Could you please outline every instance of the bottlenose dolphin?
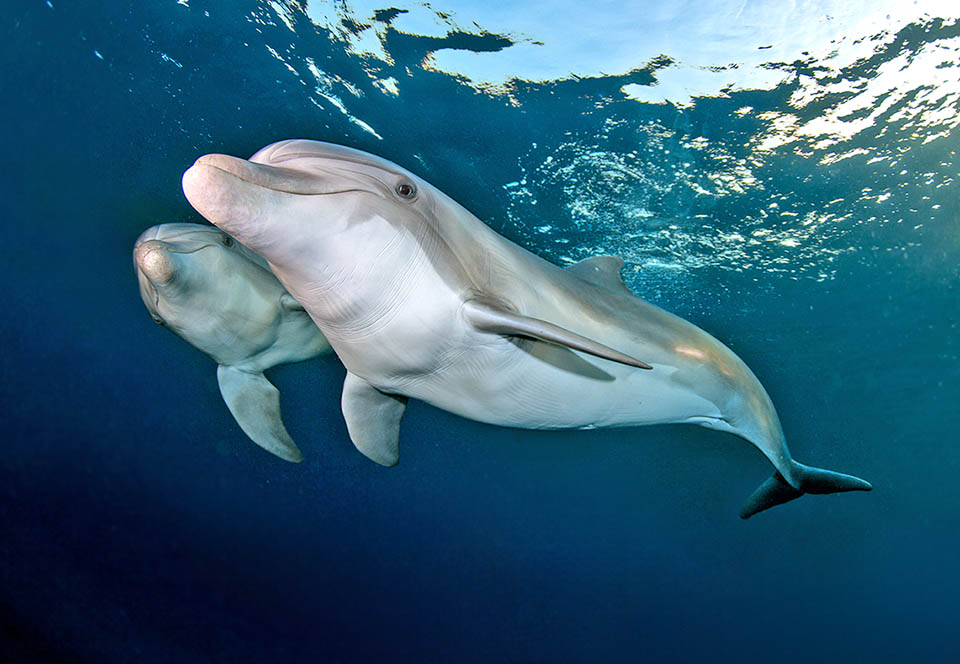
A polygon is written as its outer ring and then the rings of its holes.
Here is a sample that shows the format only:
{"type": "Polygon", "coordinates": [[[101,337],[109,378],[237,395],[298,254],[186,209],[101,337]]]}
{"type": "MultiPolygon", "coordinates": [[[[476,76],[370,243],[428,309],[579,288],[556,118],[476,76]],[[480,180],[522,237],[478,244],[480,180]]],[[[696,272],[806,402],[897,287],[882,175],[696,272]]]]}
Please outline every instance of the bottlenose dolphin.
{"type": "Polygon", "coordinates": [[[234,418],[250,439],[268,451],[288,461],[299,462],[304,458],[282,423],[278,391],[262,373],[275,365],[309,359],[330,351],[330,346],[299,303],[287,293],[261,257],[215,227],[186,223],[170,223],[151,227],[135,242],[134,259],[141,297],[153,319],[214,359],[218,365],[217,376],[222,396],[234,418]]]}
{"type": "Polygon", "coordinates": [[[753,493],[740,514],[744,517],[805,494],[871,489],[870,484],[855,477],[803,465],[791,459],[774,406],[756,377],[732,351],[698,327],[634,296],[620,280],[621,258],[596,256],[563,270],[503,238],[429,183],[387,160],[347,147],[306,140],[286,140],[267,146],[247,160],[220,154],[203,155],[183,175],[185,197],[203,216],[265,257],[284,286],[306,309],[348,369],[341,404],[350,437],[360,451],[383,466],[398,462],[399,424],[409,397],[471,419],[510,427],[551,429],[613,427],[668,423],[692,423],[737,435],[754,444],[776,468],[775,474],[753,493]]]}

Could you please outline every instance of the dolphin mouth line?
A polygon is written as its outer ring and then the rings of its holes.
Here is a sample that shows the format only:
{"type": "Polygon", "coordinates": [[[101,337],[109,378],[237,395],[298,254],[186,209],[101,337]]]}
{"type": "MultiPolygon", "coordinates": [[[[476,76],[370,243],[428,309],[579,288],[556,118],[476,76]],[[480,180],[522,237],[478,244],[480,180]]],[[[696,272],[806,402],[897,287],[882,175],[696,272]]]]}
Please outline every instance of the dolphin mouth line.
{"type": "Polygon", "coordinates": [[[159,317],[159,290],[156,285],[150,278],[141,268],[139,265],[136,265],[136,269],[138,277],[142,277],[145,280],[151,294],[154,306],[154,310],[150,312],[152,315],[155,311],[159,317]]]}
{"type": "MultiPolygon", "coordinates": [[[[192,249],[175,249],[165,240],[158,240],[154,239],[149,241],[160,242],[166,245],[165,250],[169,253],[173,253],[183,255],[192,254],[209,247],[217,246],[217,244],[213,242],[209,242],[192,249]]],[[[144,244],[145,242],[135,244],[135,250],[144,244]]]]}
{"type": "Polygon", "coordinates": [[[252,185],[280,193],[299,195],[322,195],[341,194],[350,192],[371,193],[364,189],[356,187],[350,187],[333,191],[327,191],[309,174],[283,167],[260,164],[227,155],[212,154],[202,156],[193,166],[203,166],[211,168],[252,185]]]}
{"type": "MultiPolygon", "coordinates": [[[[380,193],[371,191],[361,183],[349,181],[357,176],[365,176],[346,167],[345,171],[350,175],[339,176],[347,182],[341,182],[342,187],[331,191],[339,183],[330,181],[338,176],[334,173],[328,176],[319,178],[314,174],[286,167],[254,162],[228,155],[214,153],[202,156],[195,163],[193,167],[202,166],[208,167],[246,183],[275,192],[298,195],[329,195],[351,193],[380,193]]],[[[372,177],[374,189],[382,188],[383,184],[372,177]]],[[[349,160],[340,160],[347,164],[349,160]]]]}
{"type": "Polygon", "coordinates": [[[231,176],[249,184],[250,184],[282,193],[297,194],[302,192],[297,192],[293,186],[287,189],[276,186],[271,186],[252,178],[244,177],[243,175],[224,168],[222,168],[216,165],[204,162],[201,165],[209,167],[231,176]]]}
{"type": "Polygon", "coordinates": [[[138,277],[142,277],[146,282],[146,284],[151,292],[154,307],[158,312],[159,304],[159,290],[153,281],[137,263],[136,270],[138,277]]]}
{"type": "Polygon", "coordinates": [[[204,165],[213,168],[236,178],[244,182],[276,192],[297,195],[324,196],[354,192],[363,193],[371,193],[363,189],[353,188],[334,191],[321,192],[311,191],[305,191],[297,187],[285,187],[269,184],[245,177],[231,171],[212,164],[205,163],[204,165]]]}
{"type": "Polygon", "coordinates": [[[182,255],[192,254],[209,247],[216,246],[216,244],[211,242],[203,245],[194,249],[186,250],[168,249],[169,253],[174,253],[182,255]]]}

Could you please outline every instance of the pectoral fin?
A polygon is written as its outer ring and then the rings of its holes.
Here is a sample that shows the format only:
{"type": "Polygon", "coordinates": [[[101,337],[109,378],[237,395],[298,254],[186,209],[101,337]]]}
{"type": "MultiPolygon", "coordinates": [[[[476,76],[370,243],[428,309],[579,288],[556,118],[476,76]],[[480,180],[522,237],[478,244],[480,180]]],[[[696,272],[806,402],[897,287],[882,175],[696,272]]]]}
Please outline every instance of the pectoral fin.
{"type": "Polygon", "coordinates": [[[397,464],[399,459],[399,425],[407,404],[407,397],[386,394],[378,390],[362,379],[348,371],[344,385],[342,396],[342,409],[351,440],[360,452],[382,466],[392,466],[397,464]]]}
{"type": "Polygon", "coordinates": [[[249,438],[259,446],[281,458],[293,462],[303,461],[303,456],[283,425],[279,403],[279,391],[265,377],[262,373],[250,373],[228,366],[220,365],[217,372],[218,380],[222,396],[234,418],[249,438]]]}
{"type": "Polygon", "coordinates": [[[463,311],[466,319],[476,330],[499,334],[526,337],[563,346],[598,357],[630,366],[650,370],[652,366],[600,343],[561,327],[542,320],[514,313],[490,303],[478,300],[469,300],[464,304],[463,311]]]}
{"type": "Polygon", "coordinates": [[[280,301],[282,307],[288,311],[304,311],[303,306],[294,298],[288,293],[284,292],[281,296],[280,301]]]}

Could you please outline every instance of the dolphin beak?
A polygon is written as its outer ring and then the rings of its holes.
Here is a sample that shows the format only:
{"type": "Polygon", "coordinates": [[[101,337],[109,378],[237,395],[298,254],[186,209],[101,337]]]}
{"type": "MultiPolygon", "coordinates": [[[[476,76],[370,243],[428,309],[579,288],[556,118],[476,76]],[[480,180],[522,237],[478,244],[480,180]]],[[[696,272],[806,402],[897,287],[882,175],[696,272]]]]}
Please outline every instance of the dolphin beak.
{"type": "Polygon", "coordinates": [[[137,242],[134,249],[134,260],[140,294],[143,301],[155,322],[163,323],[158,310],[160,302],[160,290],[173,282],[177,267],[166,243],[153,239],[144,239],[156,237],[157,233],[155,229],[149,229],[137,242]]]}
{"type": "Polygon", "coordinates": [[[324,193],[311,176],[292,170],[257,164],[223,154],[211,154],[200,157],[182,176],[182,185],[185,196],[193,207],[208,220],[248,246],[256,248],[256,240],[275,211],[284,208],[292,199],[291,194],[324,193]]]}
{"type": "Polygon", "coordinates": [[[333,193],[337,191],[330,182],[317,175],[287,168],[261,164],[223,154],[207,154],[199,158],[187,173],[198,168],[215,168],[248,183],[278,192],[303,195],[333,193]]]}
{"type": "Polygon", "coordinates": [[[182,176],[183,191],[190,204],[205,218],[253,250],[258,250],[262,241],[268,240],[267,227],[285,216],[280,211],[290,211],[306,200],[306,196],[344,193],[352,191],[369,191],[373,185],[364,181],[361,174],[342,169],[332,163],[325,168],[306,171],[258,163],[222,154],[210,154],[200,157],[182,176]]]}
{"type": "Polygon", "coordinates": [[[137,245],[134,251],[134,260],[140,272],[156,285],[164,285],[172,281],[176,271],[176,266],[166,243],[156,240],[148,240],[137,245]]]}

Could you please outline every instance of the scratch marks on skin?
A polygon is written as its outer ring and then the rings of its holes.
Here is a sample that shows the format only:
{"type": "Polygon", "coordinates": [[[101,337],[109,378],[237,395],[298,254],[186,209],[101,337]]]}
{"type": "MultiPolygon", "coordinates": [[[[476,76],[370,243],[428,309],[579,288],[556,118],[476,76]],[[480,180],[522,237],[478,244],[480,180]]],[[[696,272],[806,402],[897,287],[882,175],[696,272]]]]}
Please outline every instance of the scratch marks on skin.
{"type": "MultiPolygon", "coordinates": [[[[375,336],[394,321],[417,291],[429,266],[427,262],[428,253],[435,251],[436,237],[425,228],[421,228],[410,245],[410,236],[402,233],[393,234],[371,260],[364,263],[352,263],[330,270],[328,266],[319,267],[320,273],[297,290],[297,299],[322,303],[322,317],[328,320],[324,330],[327,335],[342,339],[358,340],[375,336]],[[389,281],[380,284],[371,276],[379,273],[382,265],[392,263],[401,267],[389,275],[389,281]],[[371,292],[354,292],[346,286],[369,283],[371,292]],[[395,260],[396,254],[412,246],[416,248],[406,260],[395,260]],[[351,297],[344,297],[344,293],[352,293],[351,297]]],[[[431,321],[423,321],[425,328],[430,326],[431,321]]]]}

